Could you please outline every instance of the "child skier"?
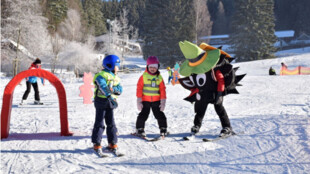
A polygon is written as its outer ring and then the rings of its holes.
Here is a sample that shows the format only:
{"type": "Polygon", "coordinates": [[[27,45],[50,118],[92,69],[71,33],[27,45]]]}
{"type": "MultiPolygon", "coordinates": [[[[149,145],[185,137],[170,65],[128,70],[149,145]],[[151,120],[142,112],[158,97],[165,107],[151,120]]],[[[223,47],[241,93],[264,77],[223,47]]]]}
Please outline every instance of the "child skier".
{"type": "MultiPolygon", "coordinates": [[[[35,92],[35,96],[34,94],[35,99],[34,104],[42,104],[40,105],[44,104],[40,102],[39,90],[37,82],[37,77],[35,76],[31,76],[26,78],[26,87],[27,87],[26,91],[25,91],[21,101],[20,105],[23,105],[24,101],[27,100],[29,94],[31,90],[31,86],[32,86],[35,92]]],[[[29,68],[30,69],[40,69],[41,67],[41,60],[38,58],[36,58],[36,59],[31,65],[29,68]]],[[[41,78],[41,81],[44,86],[44,80],[45,79],[41,78]]]]}
{"type": "Polygon", "coordinates": [[[95,85],[94,96],[94,105],[96,109],[96,116],[93,130],[91,139],[94,144],[94,150],[99,153],[103,152],[102,151],[101,141],[103,132],[105,128],[104,121],[106,122],[107,127],[106,134],[107,132],[108,148],[111,150],[116,150],[118,146],[117,145],[117,128],[115,124],[114,117],[113,109],[115,109],[118,105],[116,99],[116,97],[122,93],[122,87],[120,84],[120,78],[116,75],[119,69],[120,65],[120,59],[115,55],[109,55],[104,58],[103,63],[103,70],[95,75],[93,81],[95,85]]]}
{"type": "Polygon", "coordinates": [[[160,136],[165,137],[167,134],[167,120],[165,115],[163,111],[164,111],[166,102],[166,88],[162,77],[159,71],[159,62],[158,58],[154,56],[150,56],[147,60],[147,66],[145,71],[138,81],[137,86],[137,106],[139,111],[142,111],[138,115],[136,123],[136,135],[142,137],[147,137],[144,130],[145,126],[145,123],[148,118],[151,108],[154,115],[158,122],[159,127],[160,131],[160,136]]]}
{"type": "Polygon", "coordinates": [[[170,83],[173,78],[173,72],[171,68],[169,67],[167,67],[168,75],[168,84],[170,84],[170,83]]]}

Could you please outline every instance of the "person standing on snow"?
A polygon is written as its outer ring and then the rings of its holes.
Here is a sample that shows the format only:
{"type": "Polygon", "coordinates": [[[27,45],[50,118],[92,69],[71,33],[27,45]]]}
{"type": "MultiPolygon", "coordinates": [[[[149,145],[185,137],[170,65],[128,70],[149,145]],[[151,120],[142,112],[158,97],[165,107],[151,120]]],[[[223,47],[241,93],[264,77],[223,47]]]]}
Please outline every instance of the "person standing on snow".
{"type": "Polygon", "coordinates": [[[113,110],[118,106],[116,99],[122,92],[122,87],[120,83],[120,79],[117,75],[120,65],[120,60],[118,56],[114,55],[109,55],[104,58],[103,63],[103,70],[95,75],[93,81],[95,85],[94,96],[94,105],[96,109],[96,116],[91,138],[94,145],[93,147],[95,151],[98,151],[102,152],[101,139],[102,141],[102,135],[105,128],[104,121],[106,122],[107,127],[106,134],[107,132],[108,148],[111,149],[117,149],[117,128],[114,119],[114,114],[113,110]]]}
{"type": "MultiPolygon", "coordinates": [[[[39,90],[37,82],[37,77],[35,76],[31,76],[26,78],[26,87],[27,87],[26,91],[25,91],[20,104],[21,106],[26,101],[31,90],[31,86],[33,87],[35,94],[34,96],[35,98],[34,104],[44,104],[40,102],[39,90]]],[[[30,69],[40,69],[41,67],[41,60],[38,58],[36,58],[36,59],[31,65],[29,68],[30,69]]],[[[44,86],[44,80],[45,79],[41,78],[41,81],[44,86]]]]}
{"type": "Polygon", "coordinates": [[[145,123],[148,118],[151,108],[154,115],[158,122],[159,127],[160,131],[160,135],[164,137],[167,135],[167,120],[165,115],[163,111],[164,111],[166,102],[166,89],[163,78],[160,74],[159,70],[159,62],[158,58],[154,56],[150,56],[147,60],[147,66],[145,71],[138,81],[137,86],[137,93],[136,91],[137,99],[137,106],[139,111],[142,111],[138,115],[136,123],[136,135],[142,137],[146,136],[144,129],[145,127],[145,123]]]}
{"type": "Polygon", "coordinates": [[[169,67],[167,67],[168,75],[168,84],[170,84],[170,83],[173,78],[173,72],[171,68],[169,67]]]}

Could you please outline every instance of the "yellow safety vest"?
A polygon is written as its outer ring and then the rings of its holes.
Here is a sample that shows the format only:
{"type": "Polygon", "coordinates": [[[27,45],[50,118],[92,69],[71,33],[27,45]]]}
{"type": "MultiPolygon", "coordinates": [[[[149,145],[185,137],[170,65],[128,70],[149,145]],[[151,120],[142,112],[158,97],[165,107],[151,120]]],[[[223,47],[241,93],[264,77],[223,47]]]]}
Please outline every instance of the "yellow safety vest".
{"type": "Polygon", "coordinates": [[[103,98],[107,98],[107,96],[101,92],[102,91],[98,89],[95,81],[98,76],[102,76],[106,81],[108,87],[110,88],[112,97],[115,98],[117,98],[117,96],[112,93],[113,89],[113,86],[116,86],[120,84],[120,78],[117,76],[116,75],[114,76],[108,72],[102,71],[98,73],[94,76],[93,83],[95,84],[94,97],[99,96],[97,97],[103,98]]]}
{"type": "Polygon", "coordinates": [[[144,84],[143,89],[143,95],[150,96],[160,96],[159,87],[159,85],[163,80],[161,75],[157,76],[158,75],[150,75],[149,73],[145,72],[143,74],[143,80],[144,84]]]}

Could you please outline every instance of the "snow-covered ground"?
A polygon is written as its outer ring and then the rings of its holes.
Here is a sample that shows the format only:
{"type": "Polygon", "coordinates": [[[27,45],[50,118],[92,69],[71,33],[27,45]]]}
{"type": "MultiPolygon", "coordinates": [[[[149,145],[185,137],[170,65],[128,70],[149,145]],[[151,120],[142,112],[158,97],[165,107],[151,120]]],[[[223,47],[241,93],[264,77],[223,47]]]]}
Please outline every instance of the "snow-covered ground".
{"type": "MultiPolygon", "coordinates": [[[[193,123],[194,113],[193,105],[183,100],[190,92],[179,86],[167,85],[167,105],[165,110],[171,135],[162,141],[148,142],[134,137],[129,134],[134,131],[137,114],[135,93],[137,80],[142,73],[120,74],[124,91],[119,98],[119,107],[114,111],[119,134],[119,146],[121,151],[127,155],[119,158],[115,157],[100,159],[90,149],[92,145],[90,137],[95,117],[95,110],[93,105],[84,105],[78,88],[83,84],[81,80],[70,83],[64,83],[67,95],[69,124],[70,131],[74,132],[74,136],[68,137],[59,136],[60,128],[58,101],[55,88],[48,83],[44,86],[39,85],[41,100],[46,104],[41,106],[31,105],[18,106],[25,88],[25,82],[15,88],[9,137],[1,140],[1,173],[43,173],[76,173],[178,173],[310,173],[310,125],[310,75],[282,76],[268,76],[268,67],[273,66],[279,75],[280,63],[285,62],[291,69],[299,65],[310,67],[310,53],[287,57],[233,64],[240,67],[238,74],[247,73],[247,75],[242,81],[243,86],[238,87],[240,94],[225,97],[224,104],[231,120],[232,127],[239,135],[221,141],[206,143],[202,142],[202,138],[214,137],[218,135],[221,129],[220,123],[212,105],[210,105],[205,115],[201,132],[194,141],[183,141],[182,137],[188,134],[193,123]]],[[[156,119],[152,113],[146,123],[146,133],[150,136],[154,136],[159,133],[156,119]]],[[[9,79],[1,77],[0,98],[9,79]]],[[[33,89],[27,102],[33,103],[33,89]]],[[[163,76],[166,80],[168,75],[165,70],[161,70],[163,76]]],[[[104,146],[107,142],[105,134],[102,141],[104,146]]]]}

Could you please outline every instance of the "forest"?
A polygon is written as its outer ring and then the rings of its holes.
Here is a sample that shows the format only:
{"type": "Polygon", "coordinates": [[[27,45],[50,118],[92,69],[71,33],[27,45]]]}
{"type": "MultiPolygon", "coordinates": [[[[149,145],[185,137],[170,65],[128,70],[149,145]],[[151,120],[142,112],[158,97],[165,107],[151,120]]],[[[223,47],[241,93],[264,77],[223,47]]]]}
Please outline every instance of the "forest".
{"type": "Polygon", "coordinates": [[[73,67],[74,71],[90,71],[95,72],[101,68],[95,55],[102,54],[115,54],[125,58],[130,52],[125,52],[129,42],[139,44],[141,48],[141,53],[145,59],[152,54],[158,56],[163,65],[167,66],[183,60],[178,44],[179,41],[188,40],[198,44],[203,41],[199,39],[204,36],[228,34],[232,48],[237,61],[246,61],[273,58],[276,50],[274,46],[276,40],[275,31],[288,30],[293,30],[296,38],[302,34],[310,35],[310,12],[307,8],[310,4],[309,0],[297,0],[293,2],[288,0],[162,0],[50,0],[25,0],[21,1],[7,0],[1,0],[1,71],[13,75],[27,68],[28,64],[36,57],[40,57],[45,63],[50,65],[52,73],[56,71],[57,67],[63,67],[69,69],[73,67]]]}

